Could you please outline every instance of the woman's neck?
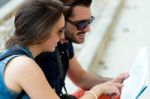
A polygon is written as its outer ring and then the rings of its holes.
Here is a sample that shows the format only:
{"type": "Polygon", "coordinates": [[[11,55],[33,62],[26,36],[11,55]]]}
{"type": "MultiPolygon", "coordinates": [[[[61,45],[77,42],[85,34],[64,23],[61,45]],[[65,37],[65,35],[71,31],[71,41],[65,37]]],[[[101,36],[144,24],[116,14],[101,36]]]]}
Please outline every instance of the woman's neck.
{"type": "Polygon", "coordinates": [[[38,55],[43,52],[42,48],[36,45],[35,45],[28,46],[29,49],[32,54],[33,58],[34,58],[38,55]]]}

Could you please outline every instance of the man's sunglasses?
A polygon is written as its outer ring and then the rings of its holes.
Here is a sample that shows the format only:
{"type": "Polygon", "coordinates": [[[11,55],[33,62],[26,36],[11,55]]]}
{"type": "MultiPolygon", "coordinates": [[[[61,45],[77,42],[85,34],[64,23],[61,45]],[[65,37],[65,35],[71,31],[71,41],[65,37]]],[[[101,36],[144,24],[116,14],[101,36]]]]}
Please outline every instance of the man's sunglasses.
{"type": "Polygon", "coordinates": [[[78,30],[82,30],[86,28],[86,27],[92,23],[95,18],[96,17],[90,16],[92,17],[86,20],[74,21],[72,21],[68,19],[65,21],[67,21],[73,25],[77,27],[78,30]]]}

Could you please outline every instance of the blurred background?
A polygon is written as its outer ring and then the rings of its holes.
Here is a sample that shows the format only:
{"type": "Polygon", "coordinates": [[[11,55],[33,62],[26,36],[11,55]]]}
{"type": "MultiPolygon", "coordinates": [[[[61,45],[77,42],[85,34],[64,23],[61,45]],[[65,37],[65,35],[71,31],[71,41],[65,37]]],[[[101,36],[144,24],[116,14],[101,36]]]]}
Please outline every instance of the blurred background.
{"type": "Polygon", "coordinates": [[[7,2],[11,0],[0,0],[0,7],[1,7],[7,3],[7,2]]]}
{"type": "MultiPolygon", "coordinates": [[[[150,56],[150,15],[150,11],[149,13],[150,5],[149,7],[150,1],[148,0],[93,0],[92,9],[93,14],[96,18],[95,20],[92,24],[92,30],[91,32],[87,34],[87,36],[86,40],[84,44],[78,45],[74,44],[76,56],[80,62],[84,67],[87,70],[98,75],[101,75],[110,77],[114,77],[120,74],[120,73],[129,71],[135,59],[140,48],[145,47],[147,47],[148,51],[148,56],[150,56]]],[[[4,43],[14,31],[14,24],[13,26],[14,16],[15,12],[19,6],[21,4],[25,1],[23,0],[0,0],[0,50],[4,50],[4,43]]],[[[150,83],[149,85],[145,92],[141,95],[140,99],[149,99],[150,95],[150,83]]],[[[66,83],[69,92],[73,92],[77,89],[67,78],[66,83]]],[[[149,58],[148,60],[150,60],[150,57],[149,58]]],[[[147,79],[150,79],[150,75],[149,78],[147,79]]]]}

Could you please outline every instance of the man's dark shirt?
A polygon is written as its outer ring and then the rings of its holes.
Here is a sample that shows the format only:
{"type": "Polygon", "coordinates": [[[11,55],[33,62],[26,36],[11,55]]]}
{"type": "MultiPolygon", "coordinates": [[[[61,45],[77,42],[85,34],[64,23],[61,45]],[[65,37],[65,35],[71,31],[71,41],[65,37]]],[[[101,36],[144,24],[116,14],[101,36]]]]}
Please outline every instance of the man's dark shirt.
{"type": "Polygon", "coordinates": [[[40,66],[46,77],[48,81],[52,88],[54,88],[56,91],[57,95],[60,95],[63,85],[64,87],[64,82],[68,68],[69,64],[69,59],[70,59],[74,56],[74,52],[72,44],[72,42],[68,41],[68,43],[62,44],[58,43],[58,45],[56,49],[58,49],[58,51],[52,52],[46,52],[39,55],[35,58],[35,60],[39,66],[40,66]],[[61,61],[62,64],[61,69],[58,63],[58,56],[57,52],[59,52],[59,54],[61,61]],[[59,69],[62,70],[63,76],[60,72],[59,69]]]}

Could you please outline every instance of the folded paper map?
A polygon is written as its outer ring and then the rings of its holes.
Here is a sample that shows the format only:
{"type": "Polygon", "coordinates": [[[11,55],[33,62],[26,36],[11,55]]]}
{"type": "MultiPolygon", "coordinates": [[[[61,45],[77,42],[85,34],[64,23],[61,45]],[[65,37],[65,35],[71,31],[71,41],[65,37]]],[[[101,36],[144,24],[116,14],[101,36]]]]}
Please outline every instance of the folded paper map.
{"type": "Polygon", "coordinates": [[[140,96],[148,86],[148,74],[149,70],[148,57],[147,49],[145,48],[141,48],[136,59],[134,63],[131,67],[130,71],[129,72],[129,78],[126,79],[123,83],[124,86],[123,86],[121,94],[121,98],[119,99],[138,99],[139,96],[140,98],[140,96]]]}

